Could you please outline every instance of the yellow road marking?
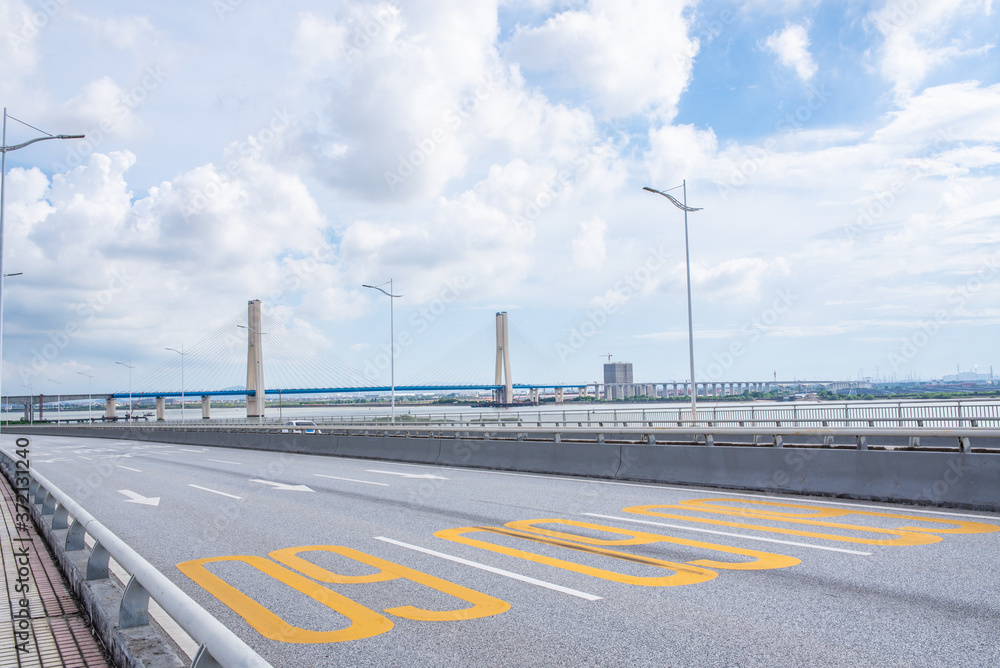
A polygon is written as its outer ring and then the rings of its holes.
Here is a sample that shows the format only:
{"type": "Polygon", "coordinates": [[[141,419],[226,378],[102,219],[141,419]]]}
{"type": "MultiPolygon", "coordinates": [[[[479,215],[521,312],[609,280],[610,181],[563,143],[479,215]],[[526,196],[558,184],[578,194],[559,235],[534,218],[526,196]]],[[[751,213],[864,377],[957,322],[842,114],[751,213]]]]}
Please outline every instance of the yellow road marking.
{"type": "Polygon", "coordinates": [[[784,555],[668,536],[634,530],[622,529],[564,519],[541,519],[509,522],[505,526],[522,531],[532,532],[564,540],[597,545],[641,545],[662,542],[672,543],[696,548],[742,555],[752,557],[755,561],[734,563],[705,559],[690,561],[686,563],[713,568],[732,570],[766,570],[790,567],[802,563],[799,559],[784,555]],[[602,539],[546,529],[533,526],[541,523],[565,525],[623,535],[631,537],[623,540],[602,539]]]}
{"type": "Polygon", "coordinates": [[[711,570],[688,564],[671,562],[599,548],[498,527],[465,527],[434,532],[436,537],[559,568],[615,582],[644,586],[678,586],[703,582],[716,578],[718,574],[711,570]],[[489,532],[567,548],[670,570],[676,572],[669,576],[645,577],[627,575],[495,544],[470,538],[463,535],[472,532],[489,532]]]}
{"type": "Polygon", "coordinates": [[[842,517],[852,515],[890,518],[949,525],[955,525],[955,528],[933,527],[920,527],[902,526],[900,530],[941,534],[978,534],[991,533],[1000,531],[1000,526],[987,523],[953,519],[933,518],[903,514],[866,511],[854,509],[824,508],[797,504],[752,500],[738,500],[723,498],[710,498],[680,501],[677,505],[707,512],[719,512],[765,518],[792,518],[842,517]],[[735,502],[755,505],[810,510],[812,513],[789,513],[756,508],[749,509],[735,507],[725,504],[735,502]]]}
{"type": "Polygon", "coordinates": [[[400,617],[421,621],[454,621],[487,617],[506,612],[511,606],[505,601],[422,572],[343,546],[321,545],[280,549],[269,553],[270,557],[291,567],[318,581],[329,583],[384,582],[400,579],[406,579],[474,604],[470,607],[447,611],[434,611],[408,606],[385,609],[384,612],[400,617]],[[301,558],[297,554],[308,551],[326,551],[341,555],[379,569],[378,573],[362,576],[348,576],[334,573],[301,558]]]}
{"type": "Polygon", "coordinates": [[[862,544],[908,546],[930,544],[942,541],[941,537],[927,533],[910,531],[902,529],[886,529],[828,522],[784,516],[780,517],[774,513],[764,515],[751,512],[742,512],[738,509],[714,510],[707,508],[696,508],[689,505],[647,505],[623,508],[624,512],[667,518],[697,523],[748,529],[780,534],[802,536],[834,541],[862,544]],[[825,527],[833,529],[844,529],[866,533],[888,534],[896,537],[889,539],[874,539],[751,524],[659,512],[662,509],[694,510],[798,524],[825,527]]]}
{"type": "Polygon", "coordinates": [[[242,617],[255,629],[264,636],[275,641],[301,644],[339,642],[371,637],[393,629],[393,623],[387,618],[352,600],[314,582],[263,557],[241,555],[206,558],[183,562],[177,565],[182,572],[208,591],[242,617]],[[351,620],[351,625],[346,628],[334,631],[315,631],[293,626],[251,598],[208,570],[206,564],[224,561],[243,562],[340,613],[351,620]]]}

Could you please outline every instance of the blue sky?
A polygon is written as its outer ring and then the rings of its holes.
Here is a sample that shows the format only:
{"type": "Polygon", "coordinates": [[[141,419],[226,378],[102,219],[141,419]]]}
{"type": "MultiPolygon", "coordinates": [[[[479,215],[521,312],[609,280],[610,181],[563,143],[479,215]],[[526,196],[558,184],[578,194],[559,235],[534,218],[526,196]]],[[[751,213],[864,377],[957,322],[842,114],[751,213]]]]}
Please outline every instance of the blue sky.
{"type": "MultiPolygon", "coordinates": [[[[157,382],[179,364],[164,347],[196,346],[257,298],[297,349],[299,369],[279,367],[288,353],[274,350],[274,379],[322,383],[319,359],[335,355],[379,383],[389,380],[381,360],[387,335],[386,300],[360,286],[395,279],[398,381],[490,380],[493,368],[467,337],[490,328],[495,310],[507,310],[523,341],[514,379],[585,382],[599,379],[602,353],[633,363],[638,380],[681,380],[689,373],[681,212],[641,187],[670,188],[687,179],[689,202],[705,209],[690,216],[696,364],[699,381],[783,378],[933,377],[995,363],[1000,307],[1000,187],[1000,68],[997,8],[989,0],[696,2],[665,0],[358,1],[267,3],[231,0],[172,6],[148,2],[43,3],[0,0],[0,97],[11,115],[52,133],[87,132],[86,142],[48,142],[8,155],[4,272],[24,272],[4,285],[3,391],[83,391],[90,372],[97,390],[121,390],[128,381],[117,361],[132,359],[139,384],[157,382]]],[[[238,350],[224,372],[191,358],[192,383],[221,387],[240,383],[238,350]]],[[[10,122],[9,143],[33,137],[34,131],[10,122]]]]}

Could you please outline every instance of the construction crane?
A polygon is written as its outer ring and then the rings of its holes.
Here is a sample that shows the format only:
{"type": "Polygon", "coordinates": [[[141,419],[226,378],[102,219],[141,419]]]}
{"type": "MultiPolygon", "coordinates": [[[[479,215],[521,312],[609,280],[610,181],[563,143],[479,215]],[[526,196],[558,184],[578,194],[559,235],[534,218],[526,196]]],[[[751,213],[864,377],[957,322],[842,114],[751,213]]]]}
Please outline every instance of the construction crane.
{"type": "Polygon", "coordinates": [[[607,358],[609,364],[611,362],[612,354],[608,353],[610,354],[603,354],[598,356],[603,357],[607,357],[607,358]]]}

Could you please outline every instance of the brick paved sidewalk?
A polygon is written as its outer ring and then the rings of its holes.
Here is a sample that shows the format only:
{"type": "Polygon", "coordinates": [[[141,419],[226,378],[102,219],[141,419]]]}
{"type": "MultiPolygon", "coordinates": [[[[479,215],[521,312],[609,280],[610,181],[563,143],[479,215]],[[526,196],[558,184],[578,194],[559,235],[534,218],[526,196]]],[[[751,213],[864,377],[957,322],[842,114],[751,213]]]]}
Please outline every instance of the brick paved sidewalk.
{"type": "Polygon", "coordinates": [[[29,518],[25,523],[17,519],[14,494],[5,478],[0,476],[0,555],[3,565],[3,586],[8,594],[9,604],[0,603],[0,665],[4,668],[110,668],[91,632],[88,620],[82,614],[44,542],[29,518]]]}

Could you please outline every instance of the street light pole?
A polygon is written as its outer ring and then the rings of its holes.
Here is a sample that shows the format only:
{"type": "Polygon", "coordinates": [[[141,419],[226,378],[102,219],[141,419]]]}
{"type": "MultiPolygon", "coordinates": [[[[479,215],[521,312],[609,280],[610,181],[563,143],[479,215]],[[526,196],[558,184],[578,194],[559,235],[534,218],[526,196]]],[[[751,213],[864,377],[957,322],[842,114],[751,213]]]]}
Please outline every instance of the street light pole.
{"type": "Polygon", "coordinates": [[[683,203],[666,192],[647,187],[642,188],[652,193],[659,194],[668,199],[678,208],[684,212],[685,247],[687,290],[690,371],[691,385],[691,403],[692,423],[696,422],[697,418],[696,406],[697,388],[695,377],[695,371],[693,341],[693,324],[691,288],[689,242],[688,223],[687,215],[689,211],[701,211],[701,208],[688,207],[686,199],[686,179],[679,187],[683,189],[683,203]]]}
{"type": "Polygon", "coordinates": [[[170,348],[166,348],[166,350],[178,353],[181,357],[181,387],[182,409],[182,425],[185,421],[185,412],[184,375],[184,356],[187,354],[183,352],[183,343],[180,350],[170,348]]]}
{"type": "Polygon", "coordinates": [[[91,381],[93,377],[91,374],[83,372],[76,372],[80,375],[85,375],[88,379],[88,421],[92,423],[92,404],[91,385],[91,381]]]}
{"type": "Polygon", "coordinates": [[[82,139],[86,135],[50,135],[11,116],[9,118],[40,132],[47,135],[14,145],[6,146],[6,133],[8,116],[6,107],[4,107],[3,114],[2,142],[0,142],[0,384],[2,384],[2,335],[3,313],[3,252],[4,212],[5,190],[6,158],[7,152],[20,149],[37,142],[52,139],[82,139]]]}
{"type": "Polygon", "coordinates": [[[390,368],[391,390],[391,423],[394,423],[395,407],[394,363],[394,351],[395,347],[394,336],[394,331],[393,300],[403,295],[396,295],[392,293],[392,284],[393,280],[391,277],[388,282],[377,286],[371,285],[363,285],[363,287],[377,290],[390,297],[390,368]],[[389,284],[389,290],[388,292],[380,286],[389,284]]]}
{"type": "Polygon", "coordinates": [[[52,379],[48,379],[49,381],[57,384],[57,426],[60,420],[61,414],[60,406],[61,400],[61,386],[62,382],[58,380],[52,379]]]}
{"type": "Polygon", "coordinates": [[[33,389],[31,385],[23,385],[21,386],[29,390],[29,402],[28,407],[29,425],[33,425],[33,389]]]}
{"type": "Polygon", "coordinates": [[[117,361],[114,363],[125,366],[129,369],[129,411],[127,417],[127,422],[131,421],[133,417],[134,408],[132,402],[132,393],[131,374],[134,367],[129,363],[117,361]]]}

